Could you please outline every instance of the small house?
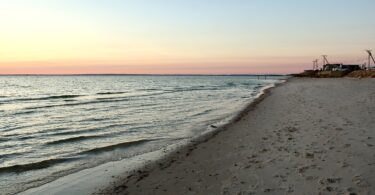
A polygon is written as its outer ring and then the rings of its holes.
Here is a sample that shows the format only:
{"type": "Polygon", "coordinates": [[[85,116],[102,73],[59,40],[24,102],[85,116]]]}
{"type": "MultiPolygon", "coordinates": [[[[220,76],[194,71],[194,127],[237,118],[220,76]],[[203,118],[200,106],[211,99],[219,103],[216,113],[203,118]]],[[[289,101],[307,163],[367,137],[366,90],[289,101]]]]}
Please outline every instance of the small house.
{"type": "Polygon", "coordinates": [[[326,64],[324,65],[323,66],[323,70],[326,71],[332,71],[337,69],[343,64],[326,64]]]}

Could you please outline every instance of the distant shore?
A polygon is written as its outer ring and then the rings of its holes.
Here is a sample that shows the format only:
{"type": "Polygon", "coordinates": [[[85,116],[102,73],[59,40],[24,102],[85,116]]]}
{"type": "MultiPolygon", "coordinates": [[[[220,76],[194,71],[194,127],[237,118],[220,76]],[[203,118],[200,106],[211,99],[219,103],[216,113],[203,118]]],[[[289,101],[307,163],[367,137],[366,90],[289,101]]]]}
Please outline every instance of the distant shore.
{"type": "Polygon", "coordinates": [[[215,132],[192,142],[186,146],[182,146],[163,159],[155,160],[152,155],[139,158],[157,162],[135,167],[137,171],[126,171],[121,163],[108,164],[70,176],[61,179],[36,189],[29,190],[26,194],[36,193],[41,194],[74,192],[78,194],[233,194],[342,194],[348,193],[365,194],[375,194],[375,149],[375,133],[373,129],[375,121],[375,87],[373,79],[351,79],[347,78],[331,79],[292,78],[287,83],[272,89],[248,107],[238,119],[215,132]],[[76,181],[81,183],[71,184],[76,181]]]}
{"type": "Polygon", "coordinates": [[[320,70],[305,70],[304,72],[297,74],[292,74],[292,76],[297,77],[301,77],[320,78],[339,78],[343,77],[356,78],[375,78],[375,70],[361,70],[349,71],[351,70],[343,71],[338,71],[326,70],[328,71],[320,70]]]}

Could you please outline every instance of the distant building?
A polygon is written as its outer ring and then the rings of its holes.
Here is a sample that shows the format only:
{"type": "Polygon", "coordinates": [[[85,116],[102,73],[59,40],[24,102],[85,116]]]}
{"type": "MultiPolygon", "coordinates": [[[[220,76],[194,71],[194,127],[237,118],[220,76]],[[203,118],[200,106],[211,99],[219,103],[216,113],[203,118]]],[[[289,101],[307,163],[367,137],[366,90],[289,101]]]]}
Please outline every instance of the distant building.
{"type": "Polygon", "coordinates": [[[327,64],[323,65],[323,70],[326,71],[333,71],[335,69],[339,68],[341,64],[327,64]]]}
{"type": "Polygon", "coordinates": [[[339,70],[344,71],[350,71],[361,70],[361,69],[360,65],[341,65],[339,69],[339,70]]]}
{"type": "Polygon", "coordinates": [[[354,65],[338,64],[327,64],[323,66],[323,70],[326,71],[350,71],[361,70],[361,66],[359,65],[354,65]]]}

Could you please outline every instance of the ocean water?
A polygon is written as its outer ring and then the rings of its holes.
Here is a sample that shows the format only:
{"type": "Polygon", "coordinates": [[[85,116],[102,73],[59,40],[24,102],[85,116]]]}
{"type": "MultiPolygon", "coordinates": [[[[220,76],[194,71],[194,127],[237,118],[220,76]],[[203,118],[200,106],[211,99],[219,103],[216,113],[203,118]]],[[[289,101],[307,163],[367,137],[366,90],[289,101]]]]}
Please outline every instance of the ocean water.
{"type": "Polygon", "coordinates": [[[1,194],[12,194],[33,187],[41,185],[60,177],[83,169],[153,151],[161,149],[166,146],[172,144],[198,136],[214,129],[210,125],[220,125],[228,121],[259,95],[265,87],[275,84],[286,78],[274,76],[258,80],[256,76],[138,76],[120,75],[116,76],[104,75],[93,76],[0,76],[0,184],[1,194]]]}

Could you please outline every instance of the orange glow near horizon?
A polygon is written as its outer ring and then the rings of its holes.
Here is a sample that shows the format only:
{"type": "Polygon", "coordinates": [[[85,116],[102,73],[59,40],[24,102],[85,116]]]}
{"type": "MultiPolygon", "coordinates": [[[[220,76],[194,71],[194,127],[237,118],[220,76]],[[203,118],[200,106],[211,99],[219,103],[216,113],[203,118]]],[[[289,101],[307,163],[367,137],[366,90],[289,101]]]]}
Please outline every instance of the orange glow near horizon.
{"type": "Polygon", "coordinates": [[[138,64],[136,65],[78,65],[74,66],[70,65],[39,66],[31,65],[24,66],[20,65],[14,66],[3,66],[1,69],[1,74],[288,74],[295,71],[297,65],[291,67],[290,64],[283,66],[279,64],[275,65],[259,65],[251,66],[238,64],[236,65],[205,64],[201,65],[197,64],[192,65],[182,64],[177,65],[173,64],[155,65],[142,65],[138,64]]]}

